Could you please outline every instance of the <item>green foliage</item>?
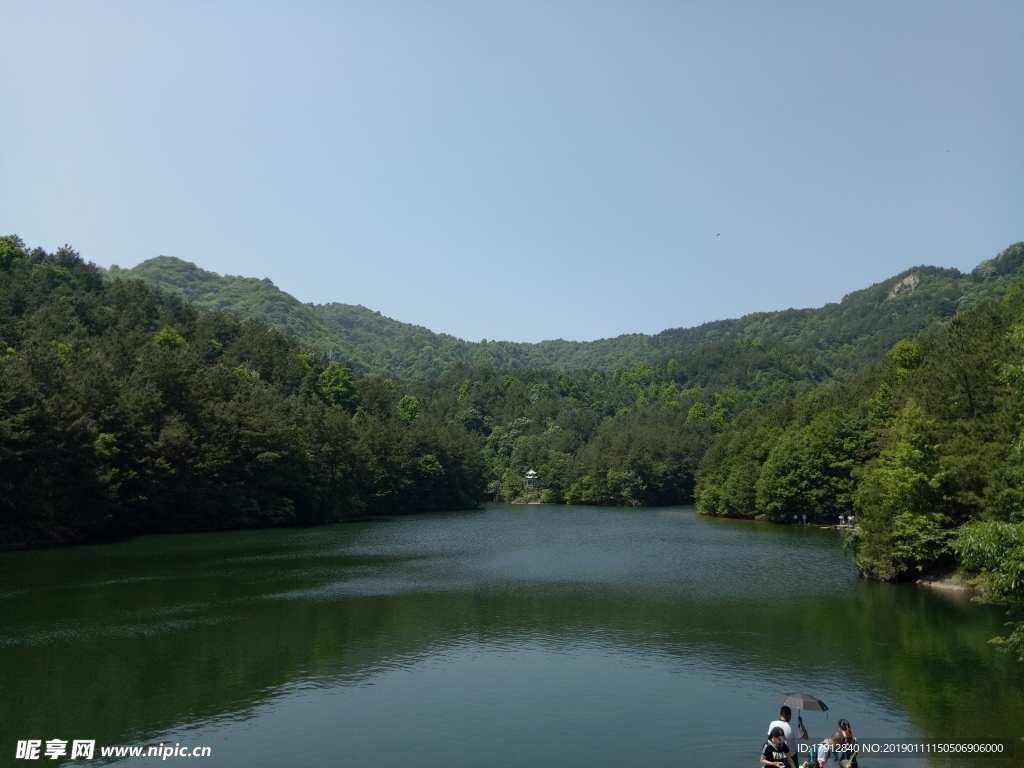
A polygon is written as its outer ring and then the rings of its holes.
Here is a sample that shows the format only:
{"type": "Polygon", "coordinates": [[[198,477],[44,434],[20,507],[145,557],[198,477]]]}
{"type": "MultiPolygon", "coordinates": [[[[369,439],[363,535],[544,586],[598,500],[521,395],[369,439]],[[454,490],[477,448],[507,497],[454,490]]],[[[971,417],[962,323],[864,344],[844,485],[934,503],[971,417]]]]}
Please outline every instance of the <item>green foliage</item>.
{"type": "Polygon", "coordinates": [[[693,475],[697,462],[710,440],[710,424],[686,424],[686,415],[698,393],[683,394],[663,369],[623,370],[610,377],[529,370],[518,371],[516,376],[486,368],[460,368],[435,384],[417,389],[442,408],[447,417],[486,437],[484,457],[488,467],[487,484],[496,498],[511,501],[538,500],[627,505],[687,503],[693,500],[693,475]],[[539,493],[527,492],[524,475],[532,468],[542,476],[539,493]]]}
{"type": "Polygon", "coordinates": [[[709,419],[711,416],[711,410],[705,402],[697,401],[690,409],[688,413],[688,421],[701,421],[709,419]]]}
{"type": "Polygon", "coordinates": [[[991,521],[975,521],[961,527],[957,533],[954,546],[963,566],[970,571],[978,575],[979,583],[991,599],[1024,603],[1024,523],[1010,523],[991,521]]]}
{"type": "Polygon", "coordinates": [[[867,403],[867,418],[870,425],[876,429],[884,429],[890,425],[894,415],[894,396],[893,391],[889,384],[883,381],[876,392],[867,403]]]}
{"type": "Polygon", "coordinates": [[[825,384],[773,405],[749,407],[727,424],[703,458],[697,474],[696,498],[700,511],[710,514],[789,520],[794,513],[828,521],[841,513],[857,512],[858,527],[846,539],[862,572],[880,579],[902,579],[969,566],[963,549],[954,545],[963,524],[1024,520],[1024,455],[1021,424],[1024,411],[1024,337],[1020,319],[1024,314],[1024,290],[1009,288],[1003,301],[979,301],[944,325],[921,334],[916,341],[897,343],[890,356],[838,386],[825,384]]]}
{"type": "Polygon", "coordinates": [[[257,385],[260,381],[260,376],[259,372],[243,364],[234,369],[234,376],[239,384],[246,388],[250,388],[257,385]]]}
{"type": "MultiPolygon", "coordinates": [[[[952,270],[920,266],[818,309],[753,314],[687,329],[671,329],[655,335],[631,334],[585,343],[557,340],[531,344],[483,340],[476,344],[388,318],[367,308],[336,303],[320,306],[304,304],[275,287],[269,280],[217,275],[182,260],[161,256],[127,270],[111,269],[110,278],[139,278],[164,288],[179,291],[202,309],[216,309],[259,320],[297,335],[303,343],[360,371],[413,381],[434,380],[459,365],[512,369],[537,368],[564,372],[586,370],[623,371],[644,389],[644,371],[660,367],[676,382],[691,378],[696,369],[713,376],[715,361],[740,353],[752,359],[781,351],[802,369],[801,376],[813,382],[830,376],[844,380],[870,362],[879,360],[896,344],[952,317],[957,312],[1007,294],[1021,279],[1023,244],[1017,244],[968,275],[952,270]],[[894,292],[892,288],[913,273],[920,281],[915,290],[894,292]]],[[[750,376],[772,375],[772,365],[750,368],[750,376]]],[[[913,366],[913,358],[900,360],[913,366]]]]}
{"type": "Polygon", "coordinates": [[[793,514],[807,515],[810,520],[835,521],[839,515],[849,511],[854,487],[853,470],[863,456],[867,440],[863,425],[846,419],[839,412],[829,411],[820,415],[802,430],[789,429],[775,442],[759,472],[756,483],[756,508],[775,521],[788,521],[793,514]]]}
{"type": "Polygon", "coordinates": [[[592,504],[622,506],[640,506],[646,491],[645,484],[635,471],[629,470],[621,471],[609,468],[602,476],[594,477],[590,475],[585,475],[575,482],[565,495],[566,501],[572,504],[592,504]]]}
{"type": "Polygon", "coordinates": [[[920,349],[916,343],[905,340],[900,340],[894,347],[891,353],[891,356],[894,363],[898,382],[902,382],[910,372],[919,368],[923,361],[923,359],[920,349]]]}
{"type": "Polygon", "coordinates": [[[5,352],[0,359],[0,543],[87,539],[135,533],[317,523],[355,518],[369,512],[387,514],[473,507],[483,492],[480,438],[432,416],[431,405],[403,392],[397,384],[364,377],[298,345],[293,336],[215,311],[202,313],[184,299],[134,281],[107,280],[67,248],[50,255],[38,249],[29,253],[10,237],[0,244],[6,255],[0,267],[0,332],[5,352]],[[403,422],[397,412],[416,417],[403,422]]]}
{"type": "MultiPolygon", "coordinates": [[[[953,546],[964,568],[975,575],[979,586],[983,588],[985,597],[990,600],[1007,602],[1018,609],[1024,604],[1024,522],[1010,523],[987,521],[974,521],[960,528],[953,542],[953,546]]],[[[1012,632],[1007,636],[993,640],[1018,656],[1024,662],[1024,620],[1009,624],[1012,632]]]]}
{"type": "Polygon", "coordinates": [[[578,400],[580,396],[580,386],[572,377],[567,374],[562,374],[559,378],[560,391],[562,396],[578,400]]]}
{"type": "Polygon", "coordinates": [[[934,422],[926,419],[922,410],[911,398],[897,417],[893,430],[889,447],[881,451],[877,461],[865,472],[862,484],[862,492],[858,498],[858,512],[871,515],[879,505],[889,514],[894,516],[906,513],[922,515],[942,504],[941,478],[934,434],[934,422]]]}
{"type": "Polygon", "coordinates": [[[5,236],[0,238],[0,268],[13,266],[16,261],[24,258],[26,255],[24,244],[20,239],[14,236],[5,236]]]}
{"type": "Polygon", "coordinates": [[[401,398],[397,405],[398,416],[404,421],[409,422],[415,421],[419,415],[419,402],[415,396],[407,395],[401,398]]]}
{"type": "Polygon", "coordinates": [[[358,403],[358,393],[352,371],[339,365],[335,362],[331,362],[317,378],[318,391],[323,400],[330,405],[339,407],[351,412],[358,403]]]}
{"type": "Polygon", "coordinates": [[[948,556],[952,553],[951,542],[953,535],[951,519],[940,513],[915,514],[904,511],[893,518],[892,533],[894,569],[897,575],[913,570],[919,573],[944,565],[950,565],[948,556]]]}
{"type": "Polygon", "coordinates": [[[887,509],[866,518],[861,512],[859,529],[848,535],[844,546],[853,549],[858,564],[865,573],[881,580],[912,578],[934,571],[942,572],[951,569],[954,565],[952,544],[955,534],[952,520],[941,513],[915,514],[908,512],[891,515],[887,509]]]}
{"type": "Polygon", "coordinates": [[[367,367],[358,351],[331,327],[312,306],[304,304],[278,289],[270,280],[220,275],[202,269],[193,264],[173,257],[159,256],[129,269],[112,268],[108,277],[118,279],[140,279],[163,289],[178,292],[200,309],[231,312],[239,317],[257,319],[271,326],[295,335],[306,345],[332,357],[347,360],[364,369],[367,367]]]}
{"type": "Polygon", "coordinates": [[[705,514],[729,517],[765,517],[766,513],[757,506],[757,483],[761,470],[781,434],[780,428],[771,422],[763,423],[749,415],[719,437],[703,457],[696,478],[695,498],[698,509],[705,514]]]}
{"type": "Polygon", "coordinates": [[[156,347],[164,349],[177,349],[186,345],[186,341],[172,326],[166,325],[154,335],[152,343],[156,347]]]}

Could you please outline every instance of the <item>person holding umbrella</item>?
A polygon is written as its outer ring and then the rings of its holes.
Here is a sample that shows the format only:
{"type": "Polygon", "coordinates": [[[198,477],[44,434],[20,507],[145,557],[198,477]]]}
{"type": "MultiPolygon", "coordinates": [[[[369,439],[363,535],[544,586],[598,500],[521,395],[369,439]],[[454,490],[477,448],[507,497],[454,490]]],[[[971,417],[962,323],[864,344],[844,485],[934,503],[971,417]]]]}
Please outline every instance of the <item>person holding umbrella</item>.
{"type": "Polygon", "coordinates": [[[799,729],[799,733],[790,725],[791,713],[791,707],[796,707],[800,711],[806,710],[824,712],[830,709],[824,702],[811,694],[796,692],[780,692],[771,697],[782,704],[780,712],[780,720],[774,721],[769,725],[769,732],[776,726],[783,729],[790,752],[796,760],[800,753],[798,740],[809,741],[809,737],[806,729],[803,724],[802,717],[798,714],[797,725],[799,729]]]}
{"type": "Polygon", "coordinates": [[[796,763],[789,750],[784,740],[784,735],[782,727],[775,727],[770,730],[769,736],[762,749],[760,760],[761,765],[770,768],[796,768],[796,763]]]}
{"type": "Polygon", "coordinates": [[[809,737],[801,718],[798,718],[797,725],[800,733],[796,732],[790,722],[792,715],[791,706],[783,705],[780,710],[779,719],[771,722],[768,729],[769,734],[776,728],[780,729],[783,733],[783,737],[786,744],[791,755],[796,755],[798,752],[798,740],[808,741],[809,737]]]}

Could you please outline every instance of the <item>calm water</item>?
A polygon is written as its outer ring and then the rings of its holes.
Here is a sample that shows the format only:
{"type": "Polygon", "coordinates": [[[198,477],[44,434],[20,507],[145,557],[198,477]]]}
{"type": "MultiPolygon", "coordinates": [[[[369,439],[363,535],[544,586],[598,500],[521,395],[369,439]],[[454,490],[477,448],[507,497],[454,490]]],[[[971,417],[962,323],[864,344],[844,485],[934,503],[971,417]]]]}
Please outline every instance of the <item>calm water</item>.
{"type": "MultiPolygon", "coordinates": [[[[1019,739],[1024,716],[1024,666],[985,642],[1003,629],[1003,610],[919,588],[875,584],[858,579],[836,533],[699,518],[690,508],[639,510],[493,505],[482,511],[386,520],[321,528],[153,537],[115,544],[45,551],[0,553],[0,765],[69,765],[67,760],[15,761],[17,739],[95,739],[98,745],[175,744],[212,748],[206,760],[170,758],[164,763],[209,766],[755,766],[766,727],[779,709],[770,696],[779,690],[805,690],[827,701],[832,711],[804,717],[812,737],[822,738],[845,716],[861,737],[949,740],[1019,739]]],[[[873,759],[869,765],[924,766],[928,761],[873,759]]]]}

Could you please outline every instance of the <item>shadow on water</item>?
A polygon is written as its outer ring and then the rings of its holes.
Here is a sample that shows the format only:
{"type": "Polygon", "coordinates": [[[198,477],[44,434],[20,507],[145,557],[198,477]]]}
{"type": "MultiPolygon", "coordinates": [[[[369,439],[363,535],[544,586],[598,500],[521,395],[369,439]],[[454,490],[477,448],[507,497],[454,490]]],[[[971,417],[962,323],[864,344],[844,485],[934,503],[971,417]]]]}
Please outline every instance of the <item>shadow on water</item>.
{"type": "Polygon", "coordinates": [[[690,510],[620,510],[493,506],[481,512],[428,516],[297,531],[257,531],[145,538],[125,543],[0,555],[0,763],[13,754],[15,738],[95,738],[98,744],[150,743],[181,732],[236,747],[216,764],[261,764],[256,753],[238,748],[238,726],[266,750],[290,738],[309,742],[303,763],[333,764],[322,730],[343,730],[351,764],[461,764],[471,765],[485,744],[492,764],[678,764],[679,755],[756,757],[762,728],[776,711],[770,693],[791,688],[811,690],[833,705],[834,718],[807,715],[814,736],[823,737],[838,717],[848,716],[861,734],[934,740],[1007,738],[1024,718],[1024,667],[986,642],[1003,629],[1000,609],[917,588],[871,583],[857,578],[834,533],[700,519],[690,510]],[[508,739],[507,732],[525,729],[530,739],[508,739]]]}

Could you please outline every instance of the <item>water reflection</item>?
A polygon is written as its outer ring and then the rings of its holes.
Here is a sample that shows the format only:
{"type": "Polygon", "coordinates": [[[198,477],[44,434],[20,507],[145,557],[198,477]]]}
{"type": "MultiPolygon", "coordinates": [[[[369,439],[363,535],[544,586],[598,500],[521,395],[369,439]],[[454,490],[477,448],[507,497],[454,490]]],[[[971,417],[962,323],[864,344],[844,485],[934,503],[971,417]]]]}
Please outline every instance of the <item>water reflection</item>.
{"type": "Polygon", "coordinates": [[[917,589],[861,581],[829,532],[697,519],[691,510],[628,511],[573,508],[493,507],[488,510],[295,531],[256,531],[181,537],[155,537],[114,545],[0,555],[0,682],[1,762],[19,738],[94,738],[101,744],[171,742],[219,746],[210,765],[432,765],[623,765],[755,760],[764,728],[777,710],[770,695],[780,689],[808,689],[831,703],[833,716],[807,715],[811,735],[822,737],[844,716],[865,736],[959,739],[1012,736],[1012,724],[1024,721],[1024,667],[985,643],[1002,629],[1001,611],[917,589]]]}

